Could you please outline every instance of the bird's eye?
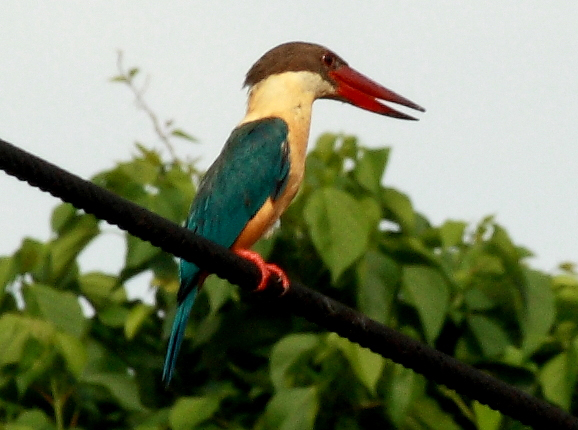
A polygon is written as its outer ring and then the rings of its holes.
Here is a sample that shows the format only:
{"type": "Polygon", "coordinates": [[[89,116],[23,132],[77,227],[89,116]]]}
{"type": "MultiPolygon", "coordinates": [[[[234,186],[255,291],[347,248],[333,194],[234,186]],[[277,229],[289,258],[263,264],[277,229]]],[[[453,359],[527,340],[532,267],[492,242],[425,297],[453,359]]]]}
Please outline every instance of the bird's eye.
{"type": "Polygon", "coordinates": [[[322,55],[322,60],[325,65],[329,67],[332,67],[335,63],[335,56],[329,53],[322,55]]]}

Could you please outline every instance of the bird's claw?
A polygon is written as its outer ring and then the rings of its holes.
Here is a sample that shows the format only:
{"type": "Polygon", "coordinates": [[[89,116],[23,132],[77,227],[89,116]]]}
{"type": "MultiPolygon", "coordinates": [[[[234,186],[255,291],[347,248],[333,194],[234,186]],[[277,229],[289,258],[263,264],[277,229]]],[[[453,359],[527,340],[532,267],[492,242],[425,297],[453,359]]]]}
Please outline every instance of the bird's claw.
{"type": "Polygon", "coordinates": [[[274,274],[280,279],[284,292],[288,289],[290,283],[288,277],[280,267],[274,264],[266,263],[258,253],[247,249],[238,249],[233,251],[241,257],[253,262],[259,269],[261,273],[261,280],[256,289],[257,291],[261,291],[266,288],[272,274],[274,274]]]}

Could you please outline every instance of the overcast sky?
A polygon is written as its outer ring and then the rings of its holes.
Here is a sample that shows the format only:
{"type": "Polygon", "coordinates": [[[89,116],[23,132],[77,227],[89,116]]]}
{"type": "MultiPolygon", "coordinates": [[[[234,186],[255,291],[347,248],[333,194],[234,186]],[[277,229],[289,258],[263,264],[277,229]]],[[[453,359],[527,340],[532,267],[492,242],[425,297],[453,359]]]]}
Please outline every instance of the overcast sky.
{"type": "MultiPolygon", "coordinates": [[[[418,122],[397,121],[331,101],[315,102],[311,139],[326,131],[356,134],[364,145],[393,147],[385,182],[409,194],[416,208],[436,224],[450,218],[474,223],[492,213],[517,242],[538,254],[532,264],[552,272],[560,261],[578,261],[578,1],[479,2],[415,0],[257,2],[131,1],[116,2],[40,1],[3,0],[0,23],[0,137],[86,178],[130,157],[135,139],[160,147],[144,114],[136,110],[128,90],[107,80],[116,73],[117,50],[123,50],[126,66],[138,65],[149,77],[147,100],[161,118],[169,118],[200,139],[201,145],[179,144],[179,153],[201,158],[206,168],[218,153],[228,135],[244,114],[246,91],[240,88],[247,69],[268,49],[286,41],[301,40],[319,43],[331,48],[361,72],[428,109],[418,122]]],[[[0,255],[14,252],[25,235],[45,240],[49,237],[49,213],[59,201],[0,172],[0,255]]],[[[123,250],[116,234],[107,235],[114,245],[97,247],[82,258],[84,267],[91,269],[102,268],[103,262],[113,271],[122,266],[123,250]]]]}

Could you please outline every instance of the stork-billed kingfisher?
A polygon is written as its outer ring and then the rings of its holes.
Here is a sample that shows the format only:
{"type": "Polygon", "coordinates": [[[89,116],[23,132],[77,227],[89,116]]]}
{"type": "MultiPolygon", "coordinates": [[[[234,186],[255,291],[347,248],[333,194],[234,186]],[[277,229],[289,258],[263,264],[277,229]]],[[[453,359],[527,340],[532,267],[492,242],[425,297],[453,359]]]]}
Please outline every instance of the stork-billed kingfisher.
{"type": "MultiPolygon", "coordinates": [[[[263,275],[258,289],[264,288],[271,273],[278,275],[286,289],[289,284],[287,278],[277,266],[264,263],[260,256],[248,249],[274,225],[296,194],[303,177],[313,102],[317,99],[332,99],[346,102],[372,112],[396,118],[413,120],[416,119],[381,103],[378,99],[403,105],[424,112],[422,107],[387,89],[351,68],[342,58],[323,46],[301,42],[290,42],[278,46],[265,53],[248,71],[244,85],[249,88],[247,112],[244,118],[232,132],[220,154],[200,183],[197,194],[192,203],[186,226],[196,233],[223,246],[256,263],[263,275]]],[[[163,372],[163,380],[168,384],[171,379],[189,315],[198,291],[207,275],[193,263],[181,259],[180,266],[180,287],[177,298],[178,306],[171,332],[163,372]]]]}

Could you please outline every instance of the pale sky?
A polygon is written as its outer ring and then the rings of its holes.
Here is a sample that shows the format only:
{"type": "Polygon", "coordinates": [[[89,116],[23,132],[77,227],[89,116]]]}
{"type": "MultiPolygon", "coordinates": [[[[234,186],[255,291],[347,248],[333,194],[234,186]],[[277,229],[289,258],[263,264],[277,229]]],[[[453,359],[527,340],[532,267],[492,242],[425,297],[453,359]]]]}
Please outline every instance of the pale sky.
{"type": "MultiPolygon", "coordinates": [[[[107,80],[116,73],[117,50],[123,50],[126,66],[139,66],[149,77],[147,100],[161,118],[174,119],[178,125],[201,139],[200,145],[178,144],[179,154],[202,158],[202,166],[207,167],[218,153],[228,135],[244,114],[246,91],[240,88],[247,70],[267,49],[287,41],[300,40],[319,43],[331,48],[362,73],[428,109],[416,123],[390,119],[328,100],[315,103],[311,141],[325,131],[353,133],[367,146],[391,146],[393,150],[384,183],[409,194],[415,207],[436,225],[449,218],[475,222],[492,213],[517,242],[538,254],[531,264],[552,272],[560,261],[578,261],[578,1],[479,2],[415,0],[340,1],[244,2],[144,1],[104,2],[3,0],[0,21],[0,137],[86,178],[129,158],[135,140],[158,145],[145,114],[136,110],[128,90],[107,80]]],[[[25,235],[47,241],[49,234],[49,215],[58,200],[0,172],[1,226],[0,255],[13,253],[25,235]]],[[[115,271],[122,265],[123,248],[114,229],[82,258],[84,268],[115,271]]]]}

